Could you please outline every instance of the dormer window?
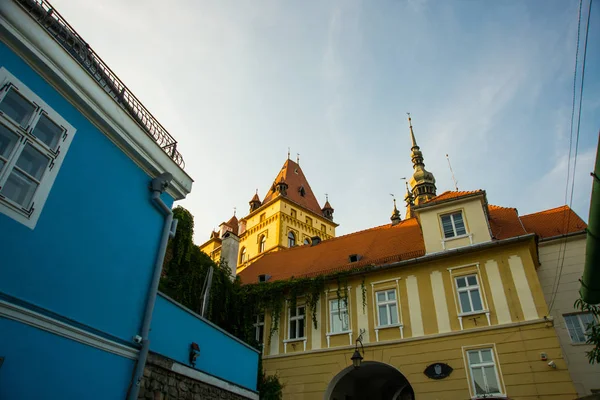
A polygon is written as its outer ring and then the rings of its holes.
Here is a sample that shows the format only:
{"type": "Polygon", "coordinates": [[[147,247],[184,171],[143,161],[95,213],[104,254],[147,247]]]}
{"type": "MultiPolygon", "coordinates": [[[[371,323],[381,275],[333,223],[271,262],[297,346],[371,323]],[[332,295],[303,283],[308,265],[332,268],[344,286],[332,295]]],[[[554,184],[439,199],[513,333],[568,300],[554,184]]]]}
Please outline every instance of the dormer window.
{"type": "Polygon", "coordinates": [[[449,214],[441,215],[441,220],[444,237],[446,239],[466,235],[466,230],[463,218],[462,212],[460,211],[449,214]]]}
{"type": "Polygon", "coordinates": [[[306,191],[304,187],[305,186],[300,186],[300,188],[298,190],[301,196],[304,197],[306,193],[306,191]]]}
{"type": "Polygon", "coordinates": [[[350,263],[353,263],[359,261],[361,257],[357,254],[350,254],[348,258],[350,263]]]}

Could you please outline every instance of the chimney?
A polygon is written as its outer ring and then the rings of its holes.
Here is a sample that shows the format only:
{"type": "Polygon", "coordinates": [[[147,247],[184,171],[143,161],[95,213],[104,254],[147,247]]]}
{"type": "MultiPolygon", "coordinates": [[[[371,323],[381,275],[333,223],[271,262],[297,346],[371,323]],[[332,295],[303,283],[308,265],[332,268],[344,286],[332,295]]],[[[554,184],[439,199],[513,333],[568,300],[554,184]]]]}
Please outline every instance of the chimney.
{"type": "Polygon", "coordinates": [[[221,248],[221,262],[226,262],[231,271],[232,279],[235,279],[236,275],[237,263],[239,248],[239,237],[231,231],[227,231],[222,239],[221,248]]]}

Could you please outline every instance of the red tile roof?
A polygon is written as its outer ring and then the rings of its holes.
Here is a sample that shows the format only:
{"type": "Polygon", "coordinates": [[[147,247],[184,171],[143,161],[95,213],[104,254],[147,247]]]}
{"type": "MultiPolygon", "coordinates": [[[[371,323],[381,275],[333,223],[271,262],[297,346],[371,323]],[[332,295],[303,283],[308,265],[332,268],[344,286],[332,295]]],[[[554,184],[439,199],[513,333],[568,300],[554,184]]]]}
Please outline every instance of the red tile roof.
{"type": "MultiPolygon", "coordinates": [[[[326,240],[315,246],[301,246],[268,254],[249,266],[239,274],[244,283],[258,282],[258,275],[265,274],[271,275],[271,281],[325,274],[329,274],[368,265],[377,265],[419,257],[425,255],[425,246],[420,226],[416,218],[409,218],[394,226],[389,224],[326,240]],[[357,262],[349,263],[349,256],[353,254],[357,254],[361,257],[357,262]]],[[[494,241],[534,233],[543,238],[557,235],[563,232],[568,233],[580,231],[586,227],[585,223],[567,206],[519,217],[516,209],[489,205],[488,210],[490,226],[494,241]],[[571,215],[568,228],[562,229],[563,215],[571,215]]],[[[436,198],[449,199],[480,192],[480,191],[445,193],[436,198]]]]}
{"type": "MultiPolygon", "coordinates": [[[[281,170],[274,180],[273,183],[283,180],[288,186],[286,197],[292,201],[318,215],[323,215],[320,205],[315,197],[309,184],[302,170],[298,164],[288,159],[284,164],[281,170]],[[300,193],[300,188],[304,186],[304,197],[300,193]]],[[[266,204],[277,196],[274,185],[272,185],[265,197],[262,204],[266,204]]]]}
{"type": "Polygon", "coordinates": [[[534,232],[542,238],[547,238],[557,236],[564,234],[579,232],[587,228],[587,224],[571,209],[567,205],[522,216],[521,219],[525,228],[529,232],[534,232]]]}
{"type": "Polygon", "coordinates": [[[449,200],[467,196],[480,193],[485,193],[485,191],[479,189],[474,191],[447,191],[431,199],[423,204],[429,204],[449,200]]]}

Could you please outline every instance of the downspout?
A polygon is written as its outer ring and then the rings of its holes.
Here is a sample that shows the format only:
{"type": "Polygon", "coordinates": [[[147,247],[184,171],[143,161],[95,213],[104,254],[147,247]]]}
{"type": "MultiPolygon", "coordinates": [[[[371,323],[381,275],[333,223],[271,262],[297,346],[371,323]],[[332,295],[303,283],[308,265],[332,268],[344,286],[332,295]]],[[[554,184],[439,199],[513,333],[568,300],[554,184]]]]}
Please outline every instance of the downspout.
{"type": "Polygon", "coordinates": [[[600,303],[600,138],[599,141],[594,171],[592,174],[593,180],[587,231],[586,246],[586,256],[583,274],[581,281],[580,295],[585,302],[589,304],[596,304],[600,303]]]}
{"type": "Polygon", "coordinates": [[[154,205],[164,216],[164,223],[158,251],[156,258],[152,279],[149,289],[143,320],[141,335],[141,348],[132,383],[128,398],[130,400],[137,400],[148,354],[150,345],[149,335],[153,311],[156,299],[161,274],[168,241],[169,238],[175,235],[178,220],[173,218],[173,212],[162,200],[160,196],[166,189],[173,177],[171,173],[163,173],[150,182],[151,200],[154,205]]]}

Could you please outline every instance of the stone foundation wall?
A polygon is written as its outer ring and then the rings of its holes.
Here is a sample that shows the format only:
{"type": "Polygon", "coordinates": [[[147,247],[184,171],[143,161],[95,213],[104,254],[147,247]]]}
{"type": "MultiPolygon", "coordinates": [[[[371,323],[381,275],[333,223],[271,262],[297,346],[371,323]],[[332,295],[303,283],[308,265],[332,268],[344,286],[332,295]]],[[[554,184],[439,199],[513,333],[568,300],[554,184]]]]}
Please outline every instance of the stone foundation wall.
{"type": "Polygon", "coordinates": [[[187,377],[174,372],[171,369],[173,361],[155,354],[149,354],[144,373],[139,394],[138,399],[169,400],[245,400],[246,398],[217,387],[187,377]]]}

